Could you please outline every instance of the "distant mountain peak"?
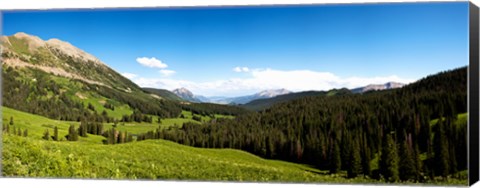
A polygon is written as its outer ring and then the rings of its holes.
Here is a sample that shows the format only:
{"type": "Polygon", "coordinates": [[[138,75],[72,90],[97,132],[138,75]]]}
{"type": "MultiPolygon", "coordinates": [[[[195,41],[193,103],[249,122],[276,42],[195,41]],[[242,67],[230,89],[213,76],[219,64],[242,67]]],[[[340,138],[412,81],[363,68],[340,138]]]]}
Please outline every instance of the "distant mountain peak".
{"type": "Polygon", "coordinates": [[[384,90],[400,88],[404,86],[405,84],[397,82],[391,82],[393,81],[382,84],[370,84],[366,86],[357,88],[350,90],[354,93],[363,93],[369,91],[384,90]]]}
{"type": "Polygon", "coordinates": [[[193,96],[193,93],[187,89],[183,87],[175,89],[171,92],[174,92],[176,94],[188,94],[192,96],[193,96]]]}
{"type": "Polygon", "coordinates": [[[179,97],[185,100],[192,102],[202,102],[197,98],[196,98],[194,94],[189,90],[183,87],[179,88],[172,90],[172,94],[173,93],[179,97]]]}
{"type": "Polygon", "coordinates": [[[274,97],[280,95],[288,94],[292,92],[288,90],[287,90],[283,88],[281,89],[274,89],[264,90],[254,95],[257,95],[255,96],[266,97],[274,97]]]}
{"type": "Polygon", "coordinates": [[[405,84],[397,82],[386,82],[388,83],[384,84],[386,87],[390,89],[391,88],[399,88],[404,86],[405,84]]]}
{"type": "Polygon", "coordinates": [[[210,97],[205,97],[200,95],[196,95],[187,89],[183,87],[173,90],[171,92],[183,99],[192,102],[204,102],[222,104],[244,104],[257,99],[270,98],[291,93],[293,93],[292,92],[283,88],[281,89],[272,89],[264,90],[254,94],[250,95],[241,96],[235,97],[224,97],[220,96],[210,97]]]}

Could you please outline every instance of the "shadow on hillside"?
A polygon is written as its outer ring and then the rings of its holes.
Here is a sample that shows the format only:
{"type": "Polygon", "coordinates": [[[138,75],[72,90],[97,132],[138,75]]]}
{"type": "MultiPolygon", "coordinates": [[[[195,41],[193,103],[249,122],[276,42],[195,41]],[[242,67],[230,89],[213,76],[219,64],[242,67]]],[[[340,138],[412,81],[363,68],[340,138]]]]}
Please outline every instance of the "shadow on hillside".
{"type": "Polygon", "coordinates": [[[322,172],[316,171],[305,169],[305,171],[316,174],[321,175],[328,175],[331,173],[327,172],[322,172]]]}

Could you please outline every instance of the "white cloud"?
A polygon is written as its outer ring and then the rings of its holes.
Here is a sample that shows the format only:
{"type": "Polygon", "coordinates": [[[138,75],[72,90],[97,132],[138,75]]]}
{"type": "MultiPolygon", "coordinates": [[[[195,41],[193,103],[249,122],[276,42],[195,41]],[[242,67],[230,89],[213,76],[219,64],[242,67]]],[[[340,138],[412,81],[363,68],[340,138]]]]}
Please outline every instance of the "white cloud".
{"type": "Polygon", "coordinates": [[[347,77],[343,78],[329,72],[320,72],[308,70],[295,70],[287,71],[268,69],[254,69],[249,71],[250,78],[233,78],[222,80],[217,80],[206,82],[199,82],[184,80],[179,80],[163,78],[155,78],[151,79],[143,78],[137,78],[132,81],[143,87],[154,87],[172,90],[177,88],[184,87],[190,90],[195,94],[210,96],[238,96],[252,94],[259,91],[267,89],[275,89],[284,88],[295,92],[302,91],[315,90],[319,91],[345,87],[349,89],[365,86],[369,84],[383,84],[391,81],[405,83],[410,83],[416,80],[401,78],[395,75],[378,77],[347,77]]]}
{"type": "Polygon", "coordinates": [[[150,58],[146,57],[140,57],[136,59],[137,62],[142,65],[147,67],[158,68],[163,69],[168,67],[168,65],[164,63],[163,63],[159,60],[154,57],[150,58]]]}
{"type": "Polygon", "coordinates": [[[235,67],[233,70],[233,71],[238,72],[248,72],[251,70],[247,67],[235,67]]]}
{"type": "Polygon", "coordinates": [[[176,72],[172,70],[163,69],[159,71],[163,76],[167,77],[172,75],[176,73],[176,72]]]}
{"type": "Polygon", "coordinates": [[[126,73],[121,73],[121,75],[129,79],[132,79],[137,77],[137,75],[132,73],[130,73],[124,72],[126,73]]]}

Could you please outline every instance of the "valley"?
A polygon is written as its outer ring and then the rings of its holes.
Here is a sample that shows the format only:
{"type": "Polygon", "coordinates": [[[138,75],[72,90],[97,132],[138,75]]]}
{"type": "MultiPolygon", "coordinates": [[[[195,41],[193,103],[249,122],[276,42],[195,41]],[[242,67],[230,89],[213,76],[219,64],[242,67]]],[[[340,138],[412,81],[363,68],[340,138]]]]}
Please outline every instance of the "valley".
{"type": "Polygon", "coordinates": [[[116,179],[208,180],[279,182],[427,184],[442,185],[465,185],[467,181],[465,154],[467,150],[467,66],[432,74],[410,84],[390,83],[383,85],[372,85],[352,90],[345,88],[336,88],[326,91],[314,91],[292,92],[284,89],[270,90],[235,98],[216,97],[216,101],[202,102],[199,97],[185,88],[171,91],[159,88],[142,88],[88,53],[58,39],[43,40],[37,37],[23,33],[2,37],[4,48],[2,55],[2,143],[2,174],[9,177],[56,177],[116,179]]]}
{"type": "MultiPolygon", "coordinates": [[[[42,137],[45,129],[53,130],[53,127],[58,127],[59,135],[66,135],[70,124],[78,125],[78,122],[59,121],[2,107],[3,122],[9,122],[9,117],[13,117],[14,122],[10,129],[18,128],[29,131],[27,137],[19,136],[12,133],[3,133],[2,168],[3,176],[10,177],[68,178],[120,179],[141,180],[182,180],[266,182],[314,182],[321,183],[326,182],[375,184],[378,180],[361,178],[346,178],[346,172],[340,172],[336,174],[330,174],[328,170],[320,170],[307,165],[292,163],[276,160],[267,160],[243,151],[231,149],[204,149],[187,146],[164,140],[149,140],[117,145],[106,145],[102,144],[103,137],[90,134],[86,137],[81,137],[78,142],[44,140],[42,137]]],[[[117,126],[117,130],[123,130],[132,133],[140,133],[156,129],[157,124],[127,124],[117,126]]],[[[463,184],[461,180],[452,179],[448,182],[429,182],[433,185],[463,184]]],[[[171,127],[168,125],[159,125],[163,128],[171,127]]],[[[463,114],[460,122],[466,121],[463,114]]]]}

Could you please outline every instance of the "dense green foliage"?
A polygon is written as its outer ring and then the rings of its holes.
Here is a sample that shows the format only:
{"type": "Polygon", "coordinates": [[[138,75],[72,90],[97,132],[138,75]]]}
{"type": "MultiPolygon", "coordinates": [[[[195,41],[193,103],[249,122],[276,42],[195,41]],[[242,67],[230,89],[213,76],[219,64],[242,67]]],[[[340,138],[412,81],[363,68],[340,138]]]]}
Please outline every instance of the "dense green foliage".
{"type": "Polygon", "coordinates": [[[343,89],[334,89],[327,91],[307,91],[282,95],[270,98],[260,99],[254,100],[245,104],[239,106],[250,110],[259,111],[264,110],[276,104],[302,98],[304,97],[323,96],[335,96],[346,95],[351,94],[351,91],[345,88],[341,88],[343,89]]]}
{"type": "Polygon", "coordinates": [[[173,117],[177,117],[181,113],[181,109],[178,103],[172,101],[166,100],[162,100],[152,97],[146,93],[142,91],[142,92],[132,94],[132,93],[120,91],[118,90],[103,86],[96,86],[86,84],[84,90],[89,90],[92,88],[101,95],[107,98],[122,102],[129,105],[131,107],[140,111],[141,113],[146,114],[156,115],[164,118],[173,117]]]}
{"type": "Polygon", "coordinates": [[[61,93],[57,84],[53,81],[48,81],[48,75],[41,71],[32,69],[29,75],[36,80],[29,82],[20,78],[24,77],[20,74],[28,74],[16,71],[10,67],[7,68],[3,67],[2,74],[2,97],[3,105],[27,112],[38,114],[57,119],[73,120],[81,116],[79,115],[92,116],[83,106],[82,103],[77,102],[67,97],[65,93],[61,93]],[[50,98],[48,97],[49,93],[52,93],[50,98]]]}
{"type": "Polygon", "coordinates": [[[218,104],[208,103],[190,103],[186,104],[183,104],[182,107],[185,110],[193,112],[193,113],[202,115],[207,116],[213,116],[214,114],[231,115],[235,115],[244,114],[248,112],[248,111],[243,108],[235,106],[222,105],[218,104]]]}
{"type": "Polygon", "coordinates": [[[26,138],[8,133],[3,133],[2,174],[8,177],[36,177],[79,178],[145,179],[182,180],[213,180],[279,182],[323,182],[366,183],[375,181],[360,178],[346,179],[341,173],[337,175],[329,175],[323,171],[304,165],[272,160],[266,160],[245,152],[229,149],[202,149],[184,146],[172,142],[161,140],[136,142],[116,145],[102,145],[101,137],[90,134],[86,137],[79,137],[79,141],[71,142],[64,140],[55,142],[51,140],[47,141],[42,139],[45,128],[49,130],[56,129],[62,137],[67,134],[72,122],[53,120],[3,107],[5,124],[9,124],[8,119],[13,116],[14,124],[10,127],[33,130],[26,138]]]}
{"type": "Polygon", "coordinates": [[[278,159],[314,165],[321,169],[331,169],[334,173],[337,164],[341,162],[341,169],[348,170],[352,178],[361,173],[368,176],[372,171],[372,177],[381,178],[391,182],[403,180],[424,182],[436,176],[447,176],[466,169],[466,123],[456,124],[457,114],[466,112],[466,91],[467,68],[461,68],[428,77],[401,89],[352,95],[308,97],[276,105],[259,113],[248,113],[231,120],[226,119],[202,124],[185,123],[181,129],[161,133],[161,138],[197,147],[218,148],[237,148],[267,158],[278,159]],[[381,155],[379,169],[362,169],[368,166],[369,160],[364,160],[374,158],[376,153],[381,155]],[[336,143],[340,143],[340,162],[334,152],[336,143]],[[429,153],[425,165],[419,156],[423,153],[429,153]],[[440,119],[432,127],[429,122],[434,119],[440,119]],[[406,156],[400,164],[399,156],[406,156]],[[356,150],[363,147],[362,151],[356,150]]]}

